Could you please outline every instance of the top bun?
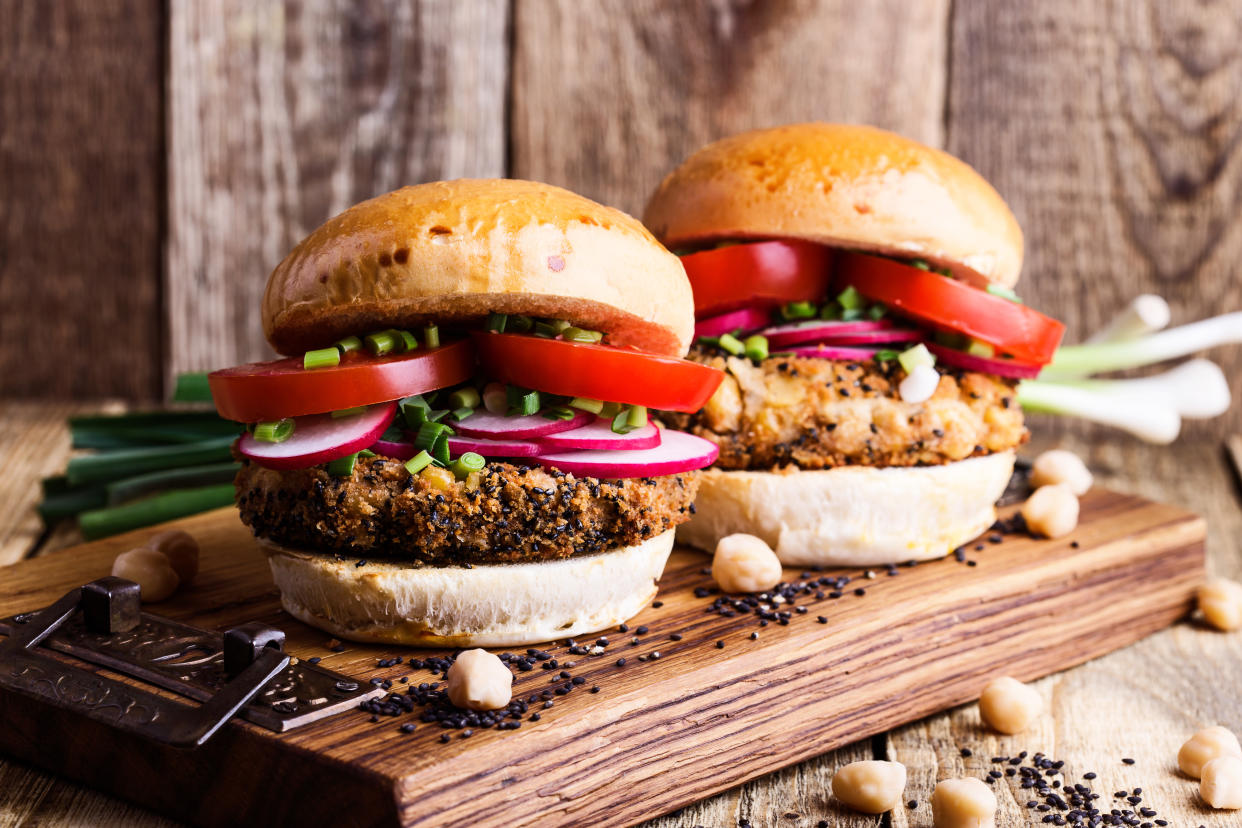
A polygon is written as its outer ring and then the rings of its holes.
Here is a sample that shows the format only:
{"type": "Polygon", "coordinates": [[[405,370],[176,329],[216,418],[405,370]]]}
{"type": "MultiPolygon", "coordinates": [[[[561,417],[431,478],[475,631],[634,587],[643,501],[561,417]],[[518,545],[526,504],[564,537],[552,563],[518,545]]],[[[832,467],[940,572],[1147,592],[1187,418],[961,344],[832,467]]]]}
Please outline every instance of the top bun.
{"type": "Polygon", "coordinates": [[[694,323],[692,292],[681,264],[634,218],[558,187],[519,180],[459,180],[410,186],[360,203],[326,222],[297,246],[270,276],[262,304],[263,331],[274,348],[285,355],[325,346],[343,337],[391,327],[411,327],[421,323],[476,320],[492,312],[563,318],[580,326],[607,332],[611,343],[633,346],[649,352],[680,356],[689,349],[694,323]]]}
{"type": "Polygon", "coordinates": [[[673,248],[725,240],[772,238],[802,239],[832,246],[926,260],[982,287],[990,283],[1012,288],[1018,281],[1023,257],[1023,235],[1014,217],[995,189],[967,164],[943,152],[878,128],[813,122],[753,131],[729,137],[701,148],[664,179],[646,207],[645,222],[665,244],[673,248]]]}

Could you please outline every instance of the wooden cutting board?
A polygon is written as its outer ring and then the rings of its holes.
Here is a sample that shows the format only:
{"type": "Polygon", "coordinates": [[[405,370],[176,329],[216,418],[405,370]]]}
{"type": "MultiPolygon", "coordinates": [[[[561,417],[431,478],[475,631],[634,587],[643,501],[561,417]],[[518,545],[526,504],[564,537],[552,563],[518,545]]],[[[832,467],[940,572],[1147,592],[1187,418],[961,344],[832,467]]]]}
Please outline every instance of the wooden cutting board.
{"type": "MultiPolygon", "coordinates": [[[[1097,489],[1083,499],[1081,524],[1069,538],[1052,541],[1014,535],[966,547],[966,561],[946,560],[866,574],[858,570],[811,574],[852,576],[836,599],[831,585],[797,599],[788,622],[763,625],[753,613],[725,617],[714,610],[706,556],[677,549],[661,581],[658,601],[631,621],[628,634],[610,630],[604,655],[569,656],[563,641],[546,647],[562,664],[516,674],[515,698],[563,686],[559,668],[585,680],[545,709],[540,698],[517,730],[457,731],[420,721],[418,712],[372,723],[368,714],[354,710],[280,735],[236,720],[196,751],[173,750],[74,716],[48,714],[17,698],[0,696],[0,751],[187,821],[207,825],[270,824],[525,826],[629,824],[659,815],[778,768],[974,699],[987,679],[1004,673],[1027,680],[1075,665],[1131,643],[1187,615],[1205,568],[1203,520],[1178,508],[1097,489]],[[630,644],[639,626],[650,628],[630,644]]],[[[364,680],[376,677],[429,683],[437,677],[406,663],[379,669],[379,659],[446,654],[398,647],[351,645],[333,653],[329,637],[283,614],[259,549],[231,509],[179,521],[203,546],[202,571],[194,586],[151,610],[198,626],[219,629],[256,619],[287,631],[287,651],[364,680]]],[[[85,545],[0,570],[0,616],[45,606],[73,587],[108,573],[113,556],[145,538],[151,530],[85,545]]]]}

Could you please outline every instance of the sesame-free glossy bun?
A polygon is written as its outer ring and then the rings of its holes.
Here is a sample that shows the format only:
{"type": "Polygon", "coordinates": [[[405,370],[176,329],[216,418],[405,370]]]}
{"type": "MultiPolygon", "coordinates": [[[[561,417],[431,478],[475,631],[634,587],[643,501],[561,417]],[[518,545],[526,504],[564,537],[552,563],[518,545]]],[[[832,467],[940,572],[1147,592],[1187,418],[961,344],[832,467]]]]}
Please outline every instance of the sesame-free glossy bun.
{"type": "Polygon", "coordinates": [[[646,207],[644,221],[667,246],[676,248],[723,240],[782,238],[801,239],[837,247],[924,259],[982,287],[990,283],[1013,288],[1018,280],[1023,257],[1023,237],[1016,220],[996,190],[967,164],[948,154],[890,132],[867,126],[809,123],[745,132],[702,147],[664,179],[646,207]]]}
{"type": "Polygon", "coordinates": [[[430,321],[475,320],[493,312],[563,318],[581,326],[608,332],[612,343],[680,357],[687,351],[693,330],[693,301],[688,281],[679,262],[634,218],[558,187],[522,180],[462,180],[409,186],[355,205],[322,225],[295,248],[270,276],[262,306],[264,333],[277,352],[292,354],[327,345],[342,337],[390,327],[411,327],[430,321]]]}

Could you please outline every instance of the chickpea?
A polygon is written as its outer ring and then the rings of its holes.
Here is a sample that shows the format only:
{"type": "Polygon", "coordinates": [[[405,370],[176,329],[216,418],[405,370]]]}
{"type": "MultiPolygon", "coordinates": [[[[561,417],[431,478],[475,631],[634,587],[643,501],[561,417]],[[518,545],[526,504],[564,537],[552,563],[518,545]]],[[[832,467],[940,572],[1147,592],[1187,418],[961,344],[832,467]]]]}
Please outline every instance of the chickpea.
{"type": "Polygon", "coordinates": [[[1215,809],[1232,810],[1242,809],[1242,758],[1234,756],[1222,756],[1209,761],[1203,766],[1200,787],[1200,794],[1205,803],[1215,809]]]}
{"type": "Polygon", "coordinates": [[[1229,730],[1220,726],[1211,726],[1195,733],[1188,741],[1183,744],[1178,753],[1178,765],[1182,772],[1193,778],[1200,778],[1205,765],[1214,759],[1224,756],[1232,756],[1242,758],[1242,746],[1235,735],[1229,730]]]}
{"type": "Polygon", "coordinates": [[[172,596],[181,581],[166,556],[153,549],[142,547],[132,549],[117,556],[113,563],[111,575],[139,583],[141,593],[141,600],[145,603],[160,602],[172,596]]]}
{"type": "Polygon", "coordinates": [[[1043,701],[1039,691],[1011,677],[1005,676],[991,681],[982,692],[979,702],[980,715],[988,725],[1001,733],[1014,734],[1025,730],[1042,711],[1043,701]]]}
{"type": "Polygon", "coordinates": [[[1075,453],[1065,450],[1050,450],[1038,455],[1033,464],[1030,480],[1032,487],[1039,488],[1049,485],[1066,484],[1074,495],[1079,496],[1086,494],[1092,486],[1093,477],[1083,461],[1075,453]]]}
{"type": "Polygon", "coordinates": [[[995,828],[996,797],[985,783],[975,778],[944,779],[938,783],[931,798],[934,828],[995,828]]]}
{"type": "Polygon", "coordinates": [[[1022,506],[1021,511],[1028,528],[1033,534],[1049,538],[1063,537],[1073,531],[1077,526],[1079,514],[1079,501],[1067,484],[1062,483],[1043,486],[1035,491],[1022,506]]]}
{"type": "Polygon", "coordinates": [[[511,702],[513,675],[509,668],[497,656],[482,649],[474,649],[460,653],[447,673],[446,692],[451,702],[459,707],[475,710],[493,710],[506,707],[511,702]]]}
{"type": "Polygon", "coordinates": [[[1232,631],[1242,628],[1242,584],[1223,578],[1210,578],[1198,591],[1198,605],[1206,621],[1214,627],[1224,631],[1232,631]]]}
{"type": "Polygon", "coordinates": [[[835,774],[832,781],[832,793],[847,806],[862,813],[877,814],[892,810],[900,804],[905,787],[907,774],[905,766],[897,762],[872,760],[854,762],[846,765],[835,774]]]}
{"type": "Polygon", "coordinates": [[[718,542],[712,564],[712,576],[725,593],[755,593],[773,589],[782,579],[782,567],[780,561],[765,541],[753,535],[738,533],[721,538],[718,542]]]}
{"type": "Polygon", "coordinates": [[[195,578],[199,570],[199,545],[189,533],[181,530],[170,530],[156,534],[148,540],[147,546],[163,554],[177,574],[182,585],[189,585],[195,578]]]}

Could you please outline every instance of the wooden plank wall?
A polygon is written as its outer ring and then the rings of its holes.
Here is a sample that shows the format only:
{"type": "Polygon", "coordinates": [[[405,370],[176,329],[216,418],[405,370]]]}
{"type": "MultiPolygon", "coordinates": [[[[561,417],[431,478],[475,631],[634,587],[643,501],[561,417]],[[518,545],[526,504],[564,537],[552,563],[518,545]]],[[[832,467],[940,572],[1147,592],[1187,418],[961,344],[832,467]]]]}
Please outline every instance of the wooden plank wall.
{"type": "MultiPolygon", "coordinates": [[[[1242,240],[1237,204],[1242,187],[1242,52],[1237,4],[1132,0],[956,0],[678,0],[201,0],[0,0],[0,339],[0,395],[143,398],[157,393],[175,371],[215,367],[268,354],[259,332],[256,304],[268,271],[301,236],[349,203],[403,184],[442,177],[508,175],[545,179],[637,213],[660,176],[702,142],[751,126],[815,119],[871,122],[946,148],[977,166],[1008,198],[1027,234],[1028,260],[1022,290],[1032,303],[1067,320],[1071,340],[1096,328],[1131,295],[1150,290],[1170,298],[1177,322],[1242,306],[1242,281],[1235,276],[1242,240]]],[[[1242,405],[1227,418],[1190,427],[1191,434],[1218,436],[1242,427],[1242,405]]],[[[1215,353],[1242,395],[1242,350],[1215,353]]]]}

